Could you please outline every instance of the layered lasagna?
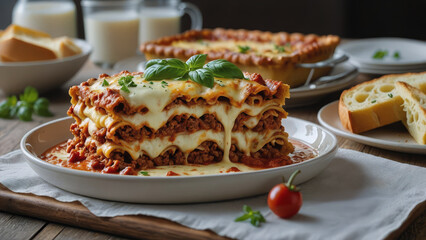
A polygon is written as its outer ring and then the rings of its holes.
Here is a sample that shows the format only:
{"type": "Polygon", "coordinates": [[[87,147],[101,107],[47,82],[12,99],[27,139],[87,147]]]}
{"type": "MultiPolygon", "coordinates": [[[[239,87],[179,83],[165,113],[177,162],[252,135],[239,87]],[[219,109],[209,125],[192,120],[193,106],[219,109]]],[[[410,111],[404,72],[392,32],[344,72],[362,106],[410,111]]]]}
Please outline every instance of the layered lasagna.
{"type": "MultiPolygon", "coordinates": [[[[312,63],[325,60],[333,56],[335,49],[340,41],[340,37],[333,35],[328,35],[320,36],[313,34],[306,34],[281,32],[276,33],[257,31],[225,29],[218,28],[214,29],[192,30],[184,33],[159,39],[142,44],[140,48],[148,60],[160,58],[177,58],[185,61],[195,54],[208,54],[208,60],[223,59],[227,60],[235,64],[243,71],[260,73],[264,78],[277,80],[289,84],[292,88],[300,86],[304,84],[308,77],[311,69],[302,68],[297,65],[303,63],[312,63]]],[[[317,68],[313,73],[313,80],[328,73],[331,68],[317,68]]]]}
{"type": "Polygon", "coordinates": [[[280,121],[288,115],[282,107],[289,96],[289,86],[280,82],[264,79],[258,74],[245,74],[245,79],[233,79],[215,78],[212,89],[189,80],[174,80],[148,81],[144,79],[143,73],[132,73],[124,71],[112,76],[104,74],[73,87],[69,90],[72,105],[67,113],[76,120],[70,128],[74,138],[67,142],[68,162],[73,163],[85,162],[86,170],[131,175],[166,166],[221,166],[230,170],[247,167],[259,169],[287,165],[293,163],[288,155],[294,150],[280,121]],[[123,79],[131,80],[132,86],[124,90],[122,84],[123,79]]]}

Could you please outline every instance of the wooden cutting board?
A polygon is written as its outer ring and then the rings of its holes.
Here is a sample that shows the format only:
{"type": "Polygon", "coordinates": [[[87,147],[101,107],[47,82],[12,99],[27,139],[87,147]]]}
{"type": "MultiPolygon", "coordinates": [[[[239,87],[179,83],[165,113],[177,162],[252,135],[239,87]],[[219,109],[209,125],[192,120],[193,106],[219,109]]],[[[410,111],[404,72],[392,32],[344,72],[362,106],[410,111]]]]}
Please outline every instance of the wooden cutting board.
{"type": "Polygon", "coordinates": [[[79,202],[73,202],[67,203],[58,201],[50,197],[38,196],[31,194],[15,193],[0,184],[0,211],[10,212],[16,214],[28,216],[45,220],[103,232],[125,237],[140,239],[229,239],[217,235],[210,231],[195,230],[165,219],[140,215],[130,216],[104,217],[98,217],[94,215],[85,207],[79,202]]]}

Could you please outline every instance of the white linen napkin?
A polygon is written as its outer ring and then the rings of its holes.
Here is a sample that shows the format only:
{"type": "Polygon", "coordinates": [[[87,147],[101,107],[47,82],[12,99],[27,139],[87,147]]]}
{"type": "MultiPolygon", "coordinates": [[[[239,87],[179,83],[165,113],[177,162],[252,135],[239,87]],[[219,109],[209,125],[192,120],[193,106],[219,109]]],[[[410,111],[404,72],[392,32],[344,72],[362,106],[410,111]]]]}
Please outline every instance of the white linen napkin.
{"type": "Polygon", "coordinates": [[[328,168],[316,177],[300,186],[303,197],[303,205],[298,215],[288,220],[280,219],[271,212],[266,203],[267,195],[228,201],[197,204],[170,205],[132,204],[100,200],[81,196],[64,191],[45,182],[26,164],[23,154],[18,150],[0,157],[0,183],[15,192],[26,193],[51,197],[63,202],[79,201],[97,216],[112,216],[141,214],[168,219],[195,229],[210,229],[220,235],[240,239],[382,239],[398,228],[416,206],[426,200],[426,168],[403,164],[367,154],[345,149],[339,149],[337,155],[328,168]],[[235,218],[242,215],[242,207],[245,203],[255,210],[260,210],[265,217],[267,222],[262,224],[259,228],[254,227],[247,222],[234,222],[235,218]]]}

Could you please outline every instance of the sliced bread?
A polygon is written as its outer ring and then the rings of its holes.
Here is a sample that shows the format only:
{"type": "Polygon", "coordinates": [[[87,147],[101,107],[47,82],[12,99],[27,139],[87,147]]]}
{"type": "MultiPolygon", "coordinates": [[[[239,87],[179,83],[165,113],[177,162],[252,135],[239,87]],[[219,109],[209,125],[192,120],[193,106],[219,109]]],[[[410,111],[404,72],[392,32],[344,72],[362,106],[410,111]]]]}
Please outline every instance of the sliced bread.
{"type": "Polygon", "coordinates": [[[398,94],[403,100],[403,111],[406,113],[403,117],[402,121],[413,138],[420,144],[426,144],[426,94],[416,88],[405,82],[396,82],[395,86],[398,94]]]}
{"type": "Polygon", "coordinates": [[[395,84],[397,81],[406,82],[415,87],[419,88],[422,92],[426,93],[426,72],[420,73],[412,73],[388,75],[362,83],[342,92],[339,102],[339,117],[344,128],[354,133],[360,133],[402,120],[405,114],[401,106],[404,102],[395,89],[395,84]]]}
{"type": "Polygon", "coordinates": [[[38,31],[12,24],[0,34],[0,57],[1,61],[14,62],[37,61],[42,60],[50,60],[69,56],[77,54],[81,52],[81,49],[73,43],[71,39],[65,37],[53,39],[46,33],[38,31]]]}

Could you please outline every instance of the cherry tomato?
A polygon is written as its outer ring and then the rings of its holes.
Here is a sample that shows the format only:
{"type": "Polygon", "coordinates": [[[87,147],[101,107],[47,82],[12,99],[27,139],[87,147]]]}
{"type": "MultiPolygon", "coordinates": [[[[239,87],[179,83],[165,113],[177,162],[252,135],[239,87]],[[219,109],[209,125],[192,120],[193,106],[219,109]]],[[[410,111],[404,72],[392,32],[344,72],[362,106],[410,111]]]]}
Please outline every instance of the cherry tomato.
{"type": "Polygon", "coordinates": [[[288,219],[297,214],[300,209],[302,205],[302,196],[298,188],[294,185],[292,183],[296,175],[300,173],[300,170],[296,170],[291,176],[288,182],[284,184],[284,177],[283,179],[283,183],[278,184],[271,189],[268,196],[268,205],[272,212],[273,212],[278,216],[282,218],[288,219]]]}

